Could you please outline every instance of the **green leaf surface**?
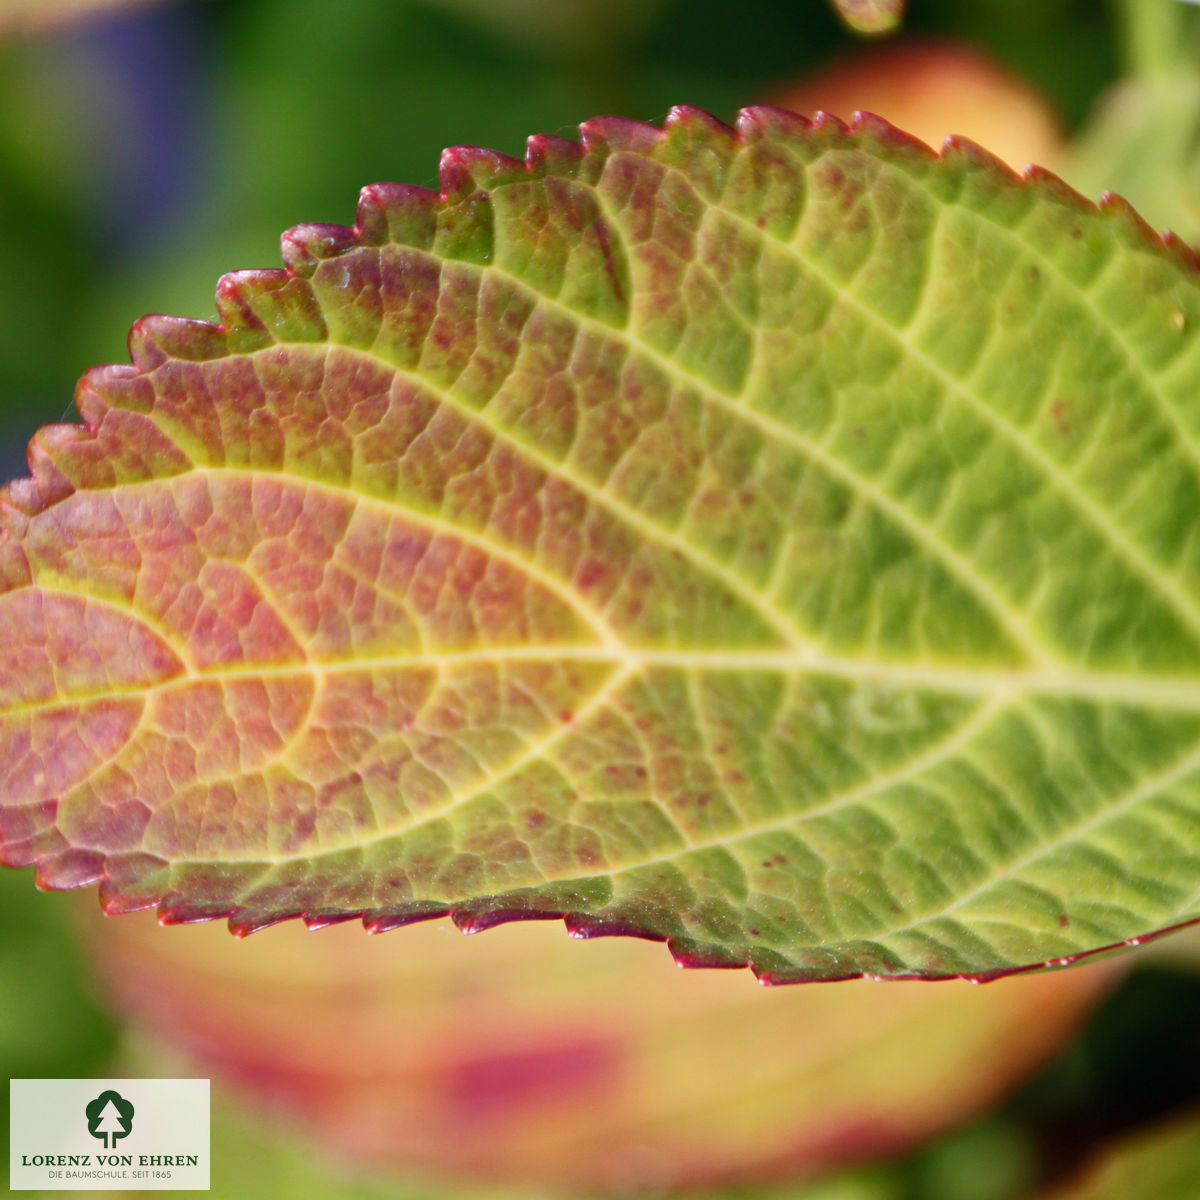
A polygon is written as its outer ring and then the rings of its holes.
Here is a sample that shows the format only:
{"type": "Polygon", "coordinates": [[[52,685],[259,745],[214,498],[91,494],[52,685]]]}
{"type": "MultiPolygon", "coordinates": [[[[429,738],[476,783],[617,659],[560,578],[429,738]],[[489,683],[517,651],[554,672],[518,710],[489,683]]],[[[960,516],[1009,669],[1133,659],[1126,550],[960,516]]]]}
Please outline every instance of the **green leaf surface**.
{"type": "Polygon", "coordinates": [[[583,144],[533,137],[525,163],[469,147],[444,153],[440,194],[387,183],[363,191],[356,229],[302,225],[283,236],[286,269],[226,275],[218,287],[219,326],[155,316],[134,327],[131,366],[94,369],[77,392],[85,426],[49,426],[30,445],[31,479],[11,484],[0,499],[0,832],[9,865],[36,864],[45,887],[99,883],[110,912],[155,906],[173,922],[228,915],[238,932],[297,915],[317,925],[360,914],[375,931],[447,912],[469,931],[511,918],[563,916],[577,937],[622,932],[668,940],[681,963],[752,967],[763,980],[996,974],[1080,956],[1200,917],[1200,366],[1198,266],[1188,251],[1151,233],[1119,199],[1092,206],[1043,171],[1020,178],[965,141],[938,156],[872,117],[847,127],[757,108],[730,130],[697,110],[675,109],[662,130],[609,117],[585,124],[583,144]]]}

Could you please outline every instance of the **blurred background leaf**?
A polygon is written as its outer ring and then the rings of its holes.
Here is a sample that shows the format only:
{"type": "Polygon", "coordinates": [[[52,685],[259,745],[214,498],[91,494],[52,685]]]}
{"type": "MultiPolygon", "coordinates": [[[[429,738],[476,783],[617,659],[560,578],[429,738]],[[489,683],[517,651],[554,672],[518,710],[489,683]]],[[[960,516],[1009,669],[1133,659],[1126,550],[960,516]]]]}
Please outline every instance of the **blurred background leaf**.
{"type": "Polygon", "coordinates": [[[1126,71],[1121,79],[1102,94],[1063,167],[1071,184],[1088,192],[1109,189],[1127,197],[1152,226],[1171,229],[1187,241],[1200,241],[1200,14],[1194,5],[1153,0],[1123,0],[1118,6],[1126,71]]]}
{"type": "Polygon", "coordinates": [[[434,921],[370,939],[356,921],[312,935],[299,923],[285,923],[241,943],[217,923],[163,931],[150,913],[88,922],[86,940],[118,1010],[189,1058],[190,1071],[296,1115],[314,1137],[358,1160],[409,1166],[452,1180],[532,1181],[567,1190],[623,1192],[813,1174],[829,1167],[903,1151],[981,1111],[1058,1048],[1123,971],[1120,962],[1015,978],[999,986],[891,987],[860,979],[831,987],[759,988],[746,972],[679,972],[660,945],[624,938],[572,941],[559,922],[523,923],[468,940],[448,921],[434,921]]]}
{"type": "Polygon", "coordinates": [[[877,35],[891,32],[898,28],[903,16],[905,0],[833,0],[838,12],[849,28],[857,32],[869,35],[877,35]]]}
{"type": "Polygon", "coordinates": [[[1085,1171],[1077,1184],[1055,1193],[1054,1200],[1191,1200],[1200,1195],[1200,1112],[1191,1112],[1182,1118],[1138,1134],[1109,1149],[1098,1164],[1085,1171]]]}

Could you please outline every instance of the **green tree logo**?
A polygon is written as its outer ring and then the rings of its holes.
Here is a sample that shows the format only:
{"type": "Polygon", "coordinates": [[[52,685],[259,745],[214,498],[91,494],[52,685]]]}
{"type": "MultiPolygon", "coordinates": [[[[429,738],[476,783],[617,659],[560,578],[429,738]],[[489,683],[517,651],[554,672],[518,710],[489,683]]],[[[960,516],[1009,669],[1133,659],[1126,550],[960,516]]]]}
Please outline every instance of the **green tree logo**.
{"type": "Polygon", "coordinates": [[[113,1149],[116,1141],[127,1136],[132,1130],[134,1105],[114,1090],[106,1090],[85,1106],[89,1132],[92,1136],[103,1140],[106,1149],[113,1149]]]}

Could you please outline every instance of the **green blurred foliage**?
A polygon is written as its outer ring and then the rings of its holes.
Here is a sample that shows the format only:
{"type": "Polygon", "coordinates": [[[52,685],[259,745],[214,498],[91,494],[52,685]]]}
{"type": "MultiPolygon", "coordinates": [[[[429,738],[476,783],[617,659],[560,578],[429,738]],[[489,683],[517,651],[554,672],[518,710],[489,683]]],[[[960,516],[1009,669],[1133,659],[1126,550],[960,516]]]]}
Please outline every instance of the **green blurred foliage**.
{"type": "Polygon", "coordinates": [[[1074,1185],[1055,1193],[1053,1200],[1191,1200],[1200,1195],[1200,1111],[1193,1110],[1185,1116],[1162,1127],[1142,1132],[1116,1145],[1074,1185]]]}
{"type": "MultiPolygon", "coordinates": [[[[1190,243],[1200,242],[1200,11],[1190,5],[1178,4],[1162,8],[1160,17],[1137,36],[1128,37],[1126,47],[1128,74],[1103,94],[1086,129],[1077,140],[1066,168],[1071,183],[1087,192],[1107,188],[1127,197],[1154,228],[1168,227],[1190,243]]],[[[1136,30],[1135,0],[1123,0],[1131,36],[1136,30]]]]}
{"type": "MultiPolygon", "coordinates": [[[[84,951],[76,942],[68,915],[72,897],[37,893],[30,872],[0,870],[0,1066],[5,1080],[15,1078],[85,1077],[103,1069],[112,1059],[118,1043],[118,1022],[105,1008],[90,974],[84,951]]],[[[4,1082],[0,1104],[0,1121],[7,1146],[9,1090],[4,1082]]]]}

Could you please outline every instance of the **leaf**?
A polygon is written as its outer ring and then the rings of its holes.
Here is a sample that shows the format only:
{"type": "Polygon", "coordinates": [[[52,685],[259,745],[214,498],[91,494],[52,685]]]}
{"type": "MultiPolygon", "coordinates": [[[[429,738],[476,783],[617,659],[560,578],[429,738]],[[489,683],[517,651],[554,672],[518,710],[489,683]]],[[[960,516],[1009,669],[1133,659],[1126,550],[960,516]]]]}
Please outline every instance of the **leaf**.
{"type": "Polygon", "coordinates": [[[1093,1168],[1078,1185],[1055,1193],[1056,1200],[1191,1200],[1200,1193],[1200,1113],[1192,1112],[1169,1123],[1164,1123],[1126,1139],[1111,1149],[1102,1161],[1093,1168]]]}
{"type": "Polygon", "coordinates": [[[906,0],[833,0],[836,11],[848,27],[859,33],[870,35],[890,33],[898,28],[903,18],[906,0]]]}
{"type": "Polygon", "coordinates": [[[154,316],[134,327],[131,366],[92,370],[77,393],[85,427],[50,426],[30,446],[31,479],[8,486],[0,519],[0,833],[9,865],[36,864],[43,887],[99,883],[110,912],[157,906],[169,922],[227,916],[240,933],[295,915],[319,925],[361,913],[374,931],[449,912],[468,931],[514,918],[564,916],[576,937],[625,932],[664,940],[685,965],[750,966],[763,980],[994,975],[1080,956],[1200,917],[1200,476],[1196,261],[1109,197],[1097,209],[1036,168],[1023,181],[967,142],[951,142],[943,159],[870,116],[851,127],[750,108],[733,132],[696,110],[676,109],[663,130],[607,117],[584,125],[584,145],[537,136],[525,164],[479,149],[446,151],[441,195],[391,184],[364,190],[357,229],[303,225],[283,237],[287,270],[239,272],[218,285],[219,326],[154,316]]]}
{"type": "Polygon", "coordinates": [[[314,938],[294,924],[277,927],[246,943],[211,925],[163,931],[148,913],[110,921],[95,912],[83,927],[85,942],[119,1009],[186,1063],[186,1073],[206,1076],[258,1107],[290,1114],[302,1124],[309,1144],[356,1164],[390,1164],[446,1184],[516,1182],[564,1196],[711,1194],[717,1186],[798,1179],[838,1165],[895,1156],[987,1108],[1062,1045],[1120,975],[1121,962],[1016,978],[999,987],[880,987],[864,981],[836,988],[781,988],[764,993],[730,972],[681,973],[666,968],[660,949],[627,939],[573,945],[559,930],[525,923],[468,942],[440,921],[408,930],[402,939],[364,939],[360,929],[339,927],[314,938]]]}

